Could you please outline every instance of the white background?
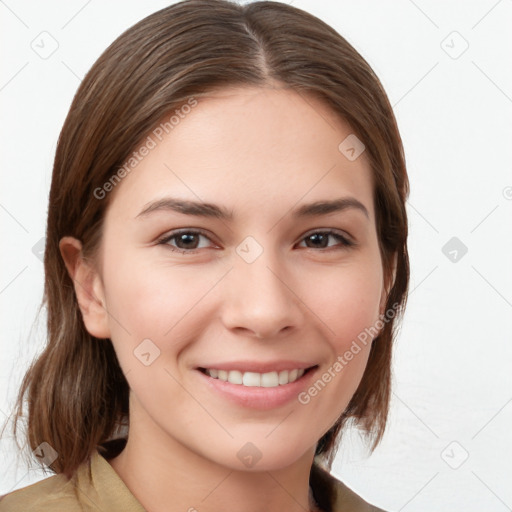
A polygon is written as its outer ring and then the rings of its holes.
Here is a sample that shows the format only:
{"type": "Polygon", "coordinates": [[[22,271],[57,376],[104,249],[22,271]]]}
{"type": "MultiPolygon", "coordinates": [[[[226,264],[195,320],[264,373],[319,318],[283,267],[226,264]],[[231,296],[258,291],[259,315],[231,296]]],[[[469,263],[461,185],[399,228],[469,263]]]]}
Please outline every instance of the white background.
{"type": "MultiPolygon", "coordinates": [[[[512,318],[512,150],[512,1],[504,0],[466,1],[340,1],[294,0],[290,3],[323,19],[341,33],[373,67],[391,99],[404,143],[411,187],[408,209],[410,227],[411,285],[407,312],[395,349],[393,399],[388,427],[383,442],[369,458],[356,432],[344,439],[332,471],[364,498],[389,511],[473,511],[500,512],[512,509],[512,388],[511,384],[512,340],[509,323],[512,318]],[[454,263],[441,249],[454,236],[469,249],[454,263]]],[[[78,84],[102,51],[125,29],[172,1],[90,1],[46,2],[5,0],[0,2],[0,47],[2,51],[0,86],[2,152],[1,157],[0,222],[2,238],[0,292],[2,356],[0,370],[0,421],[4,422],[29,361],[42,348],[44,325],[32,326],[43,289],[43,265],[32,250],[44,235],[53,156],[59,132],[78,84]],[[30,47],[44,30],[56,40],[59,48],[45,60],[30,47]]],[[[15,447],[7,435],[0,443],[0,495],[49,476],[28,468],[16,459],[15,447]]]]}

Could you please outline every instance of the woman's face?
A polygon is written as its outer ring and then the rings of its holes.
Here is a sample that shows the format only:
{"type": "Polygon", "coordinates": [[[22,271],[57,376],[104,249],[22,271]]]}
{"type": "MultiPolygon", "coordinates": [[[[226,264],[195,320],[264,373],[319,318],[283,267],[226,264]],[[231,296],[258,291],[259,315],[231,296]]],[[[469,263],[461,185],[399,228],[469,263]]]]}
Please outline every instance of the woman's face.
{"type": "Polygon", "coordinates": [[[99,290],[105,309],[103,335],[110,337],[131,389],[130,436],[159,457],[182,450],[231,468],[278,469],[313,451],[316,443],[341,415],[359,385],[367,362],[372,339],[362,344],[357,337],[376,323],[384,305],[385,294],[373,204],[371,171],[365,154],[354,140],[351,129],[318,100],[286,89],[228,88],[181,110],[173,124],[151,133],[137,165],[116,185],[106,217],[99,262],[99,290]],[[344,200],[337,209],[312,204],[344,200]]]}

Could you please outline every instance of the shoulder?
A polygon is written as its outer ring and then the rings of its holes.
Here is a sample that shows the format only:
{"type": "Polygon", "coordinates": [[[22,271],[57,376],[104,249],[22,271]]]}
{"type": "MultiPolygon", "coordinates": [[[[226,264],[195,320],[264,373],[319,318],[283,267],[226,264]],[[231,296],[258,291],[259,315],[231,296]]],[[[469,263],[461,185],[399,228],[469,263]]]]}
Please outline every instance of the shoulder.
{"type": "Polygon", "coordinates": [[[56,512],[60,511],[73,512],[82,512],[82,508],[77,498],[76,491],[73,479],[70,480],[62,474],[58,474],[22,488],[18,489],[0,497],[0,512],[14,512],[18,511],[29,512],[42,512],[49,511],[56,512]]]}
{"type": "Polygon", "coordinates": [[[322,508],[331,512],[341,512],[345,511],[356,512],[388,512],[368,502],[349,487],[330,473],[327,469],[323,467],[316,461],[312,469],[311,482],[314,487],[314,492],[316,489],[315,497],[322,508]],[[322,496],[328,496],[329,504],[323,502],[322,496]]]}
{"type": "Polygon", "coordinates": [[[63,474],[58,474],[0,497],[0,512],[96,512],[100,511],[117,512],[145,512],[142,506],[133,495],[103,455],[96,449],[88,459],[79,466],[70,479],[63,474]]]}

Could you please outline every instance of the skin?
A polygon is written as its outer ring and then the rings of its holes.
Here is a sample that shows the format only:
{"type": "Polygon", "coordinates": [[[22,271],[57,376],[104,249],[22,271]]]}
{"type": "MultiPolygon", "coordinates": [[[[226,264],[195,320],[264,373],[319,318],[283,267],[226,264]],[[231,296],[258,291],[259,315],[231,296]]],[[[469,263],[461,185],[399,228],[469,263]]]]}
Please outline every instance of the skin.
{"type": "Polygon", "coordinates": [[[307,406],[295,400],[265,412],[236,404],[211,391],[195,368],[210,362],[241,360],[269,361],[294,359],[318,365],[317,377],[330,368],[365,328],[374,325],[383,310],[386,293],[376,230],[371,170],[365,154],[350,162],[337,147],[353,130],[320,101],[282,88],[229,88],[198,100],[198,104],[117,186],[105,218],[103,241],[95,265],[80,258],[81,241],[65,236],[59,245],[75,288],[87,331],[97,337],[111,339],[130,387],[130,433],[125,450],[109,462],[143,506],[153,512],[196,509],[202,511],[235,510],[241,512],[308,511],[308,481],[316,443],[343,412],[361,380],[371,347],[369,342],[307,406]],[[197,217],[161,210],[141,218],[135,218],[149,202],[166,196],[216,203],[233,211],[234,221],[197,217]],[[304,219],[293,219],[291,211],[304,203],[353,196],[366,207],[369,217],[356,208],[304,219]],[[264,251],[250,265],[235,251],[247,236],[253,237],[264,251]],[[134,356],[134,350],[148,337],[161,353],[148,367],[134,356]],[[178,237],[160,245],[157,240],[181,228],[203,229],[208,236],[198,235],[182,245],[178,237]],[[246,467],[236,454],[249,441],[263,456],[252,468],[246,467]],[[332,235],[323,242],[311,241],[310,236],[330,228],[358,244],[348,248],[332,235]],[[196,248],[196,253],[172,252],[171,247],[190,251],[196,248]]]}

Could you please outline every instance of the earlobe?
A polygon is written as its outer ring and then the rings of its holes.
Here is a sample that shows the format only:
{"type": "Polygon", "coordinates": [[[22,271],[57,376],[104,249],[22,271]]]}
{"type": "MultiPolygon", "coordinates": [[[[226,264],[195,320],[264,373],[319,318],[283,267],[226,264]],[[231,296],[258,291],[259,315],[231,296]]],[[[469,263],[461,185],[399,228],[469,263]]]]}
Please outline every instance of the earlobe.
{"type": "Polygon", "coordinates": [[[95,268],[83,258],[82,251],[82,245],[80,241],[74,237],[66,236],[61,239],[59,243],[59,248],[68,272],[73,282],[77,301],[81,311],[84,323],[89,334],[98,338],[110,338],[110,332],[104,292],[101,277],[95,268]]]}

